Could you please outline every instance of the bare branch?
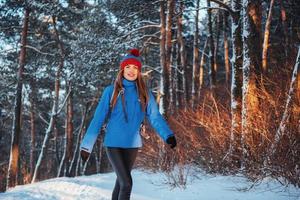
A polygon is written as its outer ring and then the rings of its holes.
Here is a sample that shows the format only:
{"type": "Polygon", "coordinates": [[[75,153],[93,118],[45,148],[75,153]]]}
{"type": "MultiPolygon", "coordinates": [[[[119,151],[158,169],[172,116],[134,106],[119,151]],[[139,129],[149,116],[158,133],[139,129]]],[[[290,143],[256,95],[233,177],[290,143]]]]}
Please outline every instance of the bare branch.
{"type": "Polygon", "coordinates": [[[17,48],[9,48],[11,49],[7,49],[0,51],[0,53],[8,52],[17,50],[15,49],[17,48]]]}
{"type": "Polygon", "coordinates": [[[224,8],[234,17],[236,14],[235,13],[231,8],[231,7],[224,3],[218,0],[210,0],[215,3],[216,3],[220,6],[224,8]]]}
{"type": "Polygon", "coordinates": [[[121,37],[121,39],[125,38],[135,32],[148,28],[160,28],[160,25],[159,24],[151,25],[152,24],[144,26],[143,26],[135,29],[131,31],[125,35],[121,37]]]}
{"type": "Polygon", "coordinates": [[[57,113],[54,113],[57,115],[61,112],[64,107],[64,106],[66,103],[67,99],[68,99],[70,94],[72,90],[69,90],[68,93],[65,98],[61,107],[61,108],[58,109],[57,113]]]}
{"type": "Polygon", "coordinates": [[[42,121],[48,125],[49,125],[49,122],[40,114],[42,113],[37,114],[39,115],[40,119],[42,119],[42,121]]]}
{"type": "Polygon", "coordinates": [[[27,45],[24,47],[31,49],[32,49],[37,52],[43,55],[46,55],[53,56],[54,58],[55,54],[54,54],[43,52],[36,48],[32,46],[27,45]]]}

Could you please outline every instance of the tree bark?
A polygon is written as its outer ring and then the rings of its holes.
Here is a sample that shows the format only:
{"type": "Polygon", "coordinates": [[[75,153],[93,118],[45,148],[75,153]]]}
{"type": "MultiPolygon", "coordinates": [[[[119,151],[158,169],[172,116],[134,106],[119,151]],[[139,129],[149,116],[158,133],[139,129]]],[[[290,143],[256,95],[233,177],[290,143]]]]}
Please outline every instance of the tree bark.
{"type": "Polygon", "coordinates": [[[12,131],[12,140],[10,153],[10,157],[8,169],[7,180],[7,189],[8,189],[17,185],[17,179],[19,159],[19,143],[21,128],[21,106],[23,79],[23,72],[25,67],[26,51],[27,36],[28,32],[29,16],[30,12],[29,9],[25,9],[24,19],[21,37],[21,47],[19,59],[19,67],[17,77],[17,82],[15,99],[14,108],[14,115],[12,131]]]}
{"type": "Polygon", "coordinates": [[[209,42],[210,52],[209,56],[210,64],[209,72],[210,78],[210,87],[213,93],[214,89],[216,85],[216,72],[214,66],[214,60],[215,62],[214,55],[214,43],[212,27],[212,20],[211,8],[210,0],[207,0],[207,4],[208,10],[207,8],[208,18],[208,32],[209,42]]]}
{"type": "Polygon", "coordinates": [[[60,177],[62,173],[61,171],[63,170],[63,175],[68,177],[70,176],[69,171],[73,150],[72,151],[73,141],[73,113],[72,94],[72,89],[70,83],[69,84],[69,93],[70,93],[69,97],[67,101],[66,111],[65,130],[65,148],[63,156],[61,160],[61,161],[58,172],[57,177],[60,177]]]}
{"type": "MultiPolygon", "coordinates": [[[[176,47],[177,49],[177,42],[173,42],[172,45],[171,63],[172,67],[171,66],[170,81],[170,107],[171,115],[174,114],[174,113],[177,109],[178,108],[176,92],[177,92],[177,72],[178,68],[177,63],[177,52],[176,47]]],[[[174,31],[174,35],[176,38],[176,31],[174,31]]]]}
{"type": "MultiPolygon", "coordinates": [[[[231,114],[232,118],[231,125],[229,156],[233,157],[235,151],[237,154],[240,152],[236,152],[240,147],[240,138],[242,127],[241,129],[242,107],[242,84],[243,76],[242,78],[243,58],[243,52],[242,29],[242,17],[241,19],[242,13],[242,7],[241,0],[233,0],[232,3],[232,9],[237,13],[232,19],[232,51],[233,49],[232,56],[232,64],[231,69],[232,67],[231,94],[231,114]]],[[[237,159],[241,156],[237,155],[237,159]]]]}
{"type": "Polygon", "coordinates": [[[174,10],[174,0],[168,0],[167,5],[168,14],[167,15],[166,34],[166,40],[165,49],[166,55],[165,60],[166,58],[165,64],[163,70],[163,94],[164,92],[163,98],[164,112],[165,116],[168,116],[169,109],[168,109],[170,106],[170,91],[171,89],[170,84],[171,64],[171,60],[172,40],[172,21],[174,10]]]}
{"type": "Polygon", "coordinates": [[[255,54],[253,56],[253,60],[255,69],[255,73],[257,77],[261,76],[262,70],[262,64],[261,60],[262,54],[262,17],[261,0],[249,0],[250,3],[248,5],[247,11],[250,21],[251,31],[251,42],[252,40],[251,46],[256,50],[251,53],[255,54]]]}
{"type": "MultiPolygon", "coordinates": [[[[164,88],[165,88],[164,84],[165,80],[164,81],[165,75],[164,77],[164,72],[166,69],[166,51],[165,47],[166,43],[166,22],[165,9],[165,5],[164,1],[160,1],[160,22],[161,20],[160,27],[160,63],[163,70],[163,73],[161,74],[160,89],[160,93],[164,95],[164,88]]],[[[164,99],[165,98],[161,98],[160,100],[159,107],[161,112],[164,113],[164,112],[165,104],[164,106],[165,101],[161,99],[164,99]]]]}
{"type": "Polygon", "coordinates": [[[295,65],[294,67],[291,81],[289,91],[286,102],[285,107],[285,108],[279,127],[277,130],[275,137],[270,149],[268,157],[269,156],[270,157],[274,154],[279,142],[285,133],[286,129],[286,125],[290,116],[290,113],[292,108],[292,104],[294,100],[295,96],[297,97],[297,95],[295,93],[296,90],[297,92],[297,87],[299,83],[299,77],[300,77],[299,73],[300,53],[300,45],[298,48],[298,53],[295,65]],[[298,77],[298,81],[297,79],[298,77]]]}
{"type": "Polygon", "coordinates": [[[270,5],[269,11],[265,27],[264,38],[263,46],[262,57],[262,68],[265,73],[267,70],[267,56],[269,45],[270,30],[272,17],[272,12],[274,5],[274,0],[271,0],[270,5]]]}
{"type": "Polygon", "coordinates": [[[84,130],[84,127],[86,123],[86,118],[88,109],[88,105],[87,104],[84,108],[82,115],[82,118],[80,126],[79,133],[77,137],[76,144],[72,160],[69,168],[69,172],[70,176],[77,176],[79,171],[78,168],[79,168],[80,154],[79,150],[81,138],[82,138],[82,134],[84,130]],[[75,163],[76,158],[77,158],[77,162],[75,163]]]}
{"type": "Polygon", "coordinates": [[[218,69],[218,65],[217,61],[218,53],[219,44],[220,32],[221,27],[220,16],[221,15],[219,11],[218,12],[216,18],[217,18],[216,29],[216,38],[214,52],[214,69],[217,74],[218,69]]]}
{"type": "Polygon", "coordinates": [[[249,155],[246,137],[252,136],[253,132],[251,128],[254,123],[255,113],[258,109],[258,102],[257,91],[256,78],[260,72],[261,62],[258,62],[258,54],[259,48],[261,43],[259,37],[260,31],[260,27],[261,22],[260,15],[261,6],[259,1],[253,0],[244,0],[243,3],[244,8],[243,25],[243,83],[242,116],[242,129],[241,142],[243,154],[242,162],[241,167],[245,169],[245,161],[249,155]]]}
{"type": "Polygon", "coordinates": [[[200,98],[200,92],[203,86],[204,82],[204,70],[205,60],[205,56],[207,56],[206,53],[205,54],[208,44],[208,42],[209,38],[207,38],[204,45],[202,52],[199,69],[200,69],[199,72],[199,83],[198,98],[200,98]]]}
{"type": "MultiPolygon", "coordinates": [[[[177,26],[177,30],[176,35],[177,39],[176,48],[176,62],[177,70],[175,71],[176,75],[176,84],[175,82],[176,88],[175,90],[176,94],[176,100],[177,108],[179,109],[183,108],[184,104],[184,95],[183,91],[184,89],[183,84],[184,79],[182,74],[183,70],[182,63],[181,65],[180,53],[181,45],[180,47],[179,34],[178,25],[177,26]]],[[[178,23],[178,21],[181,16],[180,17],[180,13],[177,19],[177,25],[178,23]]]]}
{"type": "Polygon", "coordinates": [[[36,128],[35,126],[36,122],[35,118],[36,102],[36,93],[37,95],[36,88],[36,84],[35,77],[33,77],[30,84],[31,89],[30,98],[30,116],[31,134],[31,138],[30,145],[31,143],[30,154],[30,180],[32,180],[33,174],[34,173],[36,154],[35,156],[36,148],[36,142],[35,138],[36,134],[36,128]]]}
{"type": "Polygon", "coordinates": [[[178,43],[180,47],[180,60],[181,64],[179,68],[180,73],[181,72],[180,76],[183,78],[177,80],[182,80],[182,88],[180,82],[178,82],[179,89],[178,94],[179,99],[183,99],[182,104],[182,105],[186,110],[189,95],[188,86],[187,72],[188,68],[187,67],[185,43],[182,35],[183,29],[182,16],[183,14],[184,4],[181,0],[179,8],[179,16],[177,22],[177,37],[178,43]],[[183,97],[183,98],[180,97],[184,96],[183,97]]]}
{"type": "Polygon", "coordinates": [[[199,29],[198,25],[199,21],[199,8],[200,0],[197,0],[196,3],[196,8],[195,25],[195,29],[193,45],[193,66],[192,85],[192,107],[193,109],[197,99],[198,99],[197,96],[199,88],[198,79],[199,81],[199,49],[198,45],[199,41],[199,29]]]}
{"type": "Polygon", "coordinates": [[[286,11],[284,7],[284,2],[281,0],[280,1],[281,18],[283,28],[284,36],[284,44],[285,60],[285,65],[289,64],[288,63],[289,47],[289,38],[287,22],[286,11]]]}
{"type": "Polygon", "coordinates": [[[229,51],[229,45],[227,35],[228,20],[228,16],[226,12],[223,12],[223,27],[224,25],[223,29],[224,33],[223,31],[224,43],[224,53],[225,69],[225,76],[226,84],[230,83],[229,82],[230,70],[229,51]]]}
{"type": "MultiPolygon", "coordinates": [[[[38,174],[39,176],[39,171],[46,152],[47,150],[48,141],[51,133],[52,133],[58,113],[59,96],[60,82],[61,71],[62,71],[64,60],[64,55],[63,46],[59,38],[59,36],[58,32],[56,28],[56,19],[54,16],[53,18],[54,31],[55,35],[57,44],[60,50],[61,55],[60,59],[60,63],[57,68],[55,80],[55,95],[54,97],[52,111],[50,121],[44,137],[42,148],[40,153],[38,159],[35,169],[32,181],[32,183],[36,181],[38,174]]],[[[55,148],[55,152],[57,152],[56,147],[55,148]]]]}
{"type": "MultiPolygon", "coordinates": [[[[56,104],[54,108],[57,109],[58,109],[59,99],[60,83],[60,79],[62,71],[64,64],[65,54],[63,44],[61,40],[60,41],[60,36],[57,30],[56,25],[56,16],[52,16],[53,25],[55,36],[56,41],[60,54],[60,60],[58,68],[56,72],[55,85],[55,90],[54,103],[56,104]]],[[[54,140],[53,138],[54,144],[55,154],[53,155],[56,155],[56,159],[55,167],[59,162],[59,153],[58,149],[59,149],[57,144],[58,138],[58,130],[57,125],[58,117],[56,116],[54,116],[54,140]]],[[[57,111],[58,110],[55,110],[55,114],[57,111]]]]}

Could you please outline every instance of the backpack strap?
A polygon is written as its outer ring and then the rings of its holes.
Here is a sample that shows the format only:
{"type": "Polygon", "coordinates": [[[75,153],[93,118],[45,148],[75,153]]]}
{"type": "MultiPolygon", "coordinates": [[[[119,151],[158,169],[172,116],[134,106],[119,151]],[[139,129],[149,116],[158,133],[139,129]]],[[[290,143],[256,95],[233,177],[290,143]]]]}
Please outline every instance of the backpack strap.
{"type": "Polygon", "coordinates": [[[121,92],[122,98],[122,106],[125,118],[126,123],[128,123],[128,118],[127,113],[125,107],[125,96],[124,98],[125,94],[124,96],[124,90],[126,89],[122,88],[119,93],[120,94],[121,92]]]}
{"type": "Polygon", "coordinates": [[[109,109],[104,121],[103,126],[104,129],[106,129],[107,124],[111,116],[112,106],[112,101],[114,94],[114,88],[112,94],[113,95],[111,95],[109,103],[109,109]]]}
{"type": "MultiPolygon", "coordinates": [[[[141,135],[145,137],[147,139],[151,138],[150,137],[150,136],[146,134],[145,119],[143,119],[143,121],[141,123],[139,131],[141,135]]],[[[141,105],[141,100],[139,94],[138,86],[136,82],[136,86],[137,92],[138,100],[140,103],[141,105]]]]}
{"type": "MultiPolygon", "coordinates": [[[[104,128],[106,128],[106,126],[111,116],[112,108],[112,102],[115,90],[114,92],[114,88],[113,87],[113,92],[110,99],[109,105],[109,109],[104,122],[105,126],[104,124],[104,128]]],[[[122,105],[125,118],[126,123],[128,123],[128,119],[126,110],[125,109],[125,105],[124,90],[126,89],[122,88],[119,92],[117,98],[118,99],[121,93],[122,97],[122,105]]]]}

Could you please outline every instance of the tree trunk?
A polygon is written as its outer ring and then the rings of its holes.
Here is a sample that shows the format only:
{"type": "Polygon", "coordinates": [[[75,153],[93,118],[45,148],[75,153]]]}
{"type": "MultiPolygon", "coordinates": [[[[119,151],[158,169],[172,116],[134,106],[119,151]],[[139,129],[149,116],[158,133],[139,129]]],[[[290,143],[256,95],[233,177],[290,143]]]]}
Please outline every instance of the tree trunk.
{"type": "Polygon", "coordinates": [[[199,29],[198,25],[199,21],[199,8],[200,0],[197,0],[196,4],[196,8],[195,25],[195,29],[193,45],[193,66],[192,85],[192,107],[193,109],[196,102],[196,101],[199,88],[198,79],[199,81],[199,49],[198,45],[199,41],[198,36],[199,38],[199,29]]]}
{"type": "Polygon", "coordinates": [[[208,44],[208,42],[209,38],[207,38],[204,45],[202,52],[200,63],[199,70],[200,68],[199,73],[199,83],[198,98],[200,98],[200,92],[203,86],[204,82],[204,68],[205,60],[205,56],[207,56],[206,53],[205,54],[208,44]]]}
{"type": "Polygon", "coordinates": [[[70,176],[68,172],[69,172],[69,168],[73,155],[73,133],[74,129],[73,120],[74,116],[73,107],[73,95],[71,83],[69,85],[70,95],[68,100],[67,109],[67,129],[66,127],[67,133],[67,164],[68,162],[67,169],[67,176],[70,176]]]}
{"type": "Polygon", "coordinates": [[[218,53],[219,44],[220,32],[221,27],[220,16],[221,15],[220,12],[218,12],[216,18],[217,18],[216,29],[216,38],[214,52],[214,69],[217,74],[218,69],[218,65],[217,61],[218,53]]]}
{"type": "MultiPolygon", "coordinates": [[[[178,106],[177,101],[176,93],[177,89],[177,72],[178,68],[177,63],[177,49],[176,51],[177,46],[177,42],[173,42],[172,47],[171,61],[173,67],[171,67],[170,82],[170,105],[172,109],[170,109],[172,115],[175,111],[176,111],[178,106]]],[[[176,36],[176,32],[174,32],[175,37],[176,36]]]]}
{"type": "Polygon", "coordinates": [[[272,12],[274,5],[274,0],[271,0],[270,5],[269,11],[265,27],[264,38],[263,46],[262,59],[262,68],[265,73],[267,70],[267,56],[269,45],[270,30],[272,17],[272,12]]]}
{"type": "Polygon", "coordinates": [[[99,138],[100,139],[99,146],[99,155],[98,153],[99,157],[99,173],[103,173],[110,172],[111,170],[111,166],[109,162],[109,160],[105,152],[104,141],[104,134],[101,134],[99,138]]]}
{"type": "Polygon", "coordinates": [[[298,48],[298,53],[292,76],[292,77],[286,103],[285,105],[285,109],[283,115],[278,129],[277,130],[274,141],[271,146],[270,151],[268,156],[270,157],[271,156],[275,153],[277,146],[284,134],[286,130],[286,125],[290,116],[290,113],[292,108],[292,104],[294,100],[294,97],[298,95],[295,94],[295,91],[297,91],[297,87],[299,83],[299,73],[300,53],[300,45],[298,48]],[[297,80],[298,77],[298,82],[297,80]]]}
{"type": "Polygon", "coordinates": [[[183,99],[182,104],[182,105],[186,110],[189,95],[188,90],[188,89],[187,70],[186,56],[185,43],[182,35],[183,29],[183,25],[182,20],[184,4],[181,0],[179,8],[179,14],[180,12],[177,22],[177,37],[180,48],[180,60],[181,64],[179,70],[181,72],[180,76],[183,78],[178,80],[182,80],[182,88],[179,81],[178,83],[179,89],[179,95],[178,93],[179,99],[183,99]],[[183,98],[181,98],[182,96],[183,94],[183,98]]]}
{"type": "Polygon", "coordinates": [[[8,169],[7,180],[7,189],[13,187],[17,185],[17,179],[19,159],[19,143],[21,128],[21,103],[22,95],[23,77],[23,73],[25,65],[26,51],[27,36],[28,32],[29,17],[29,13],[30,13],[29,9],[25,9],[24,20],[22,32],[21,37],[21,47],[19,59],[19,67],[17,77],[17,83],[15,99],[14,108],[14,115],[12,131],[12,140],[10,153],[10,157],[8,169]]]}
{"type": "MultiPolygon", "coordinates": [[[[39,173],[40,168],[42,163],[42,161],[46,152],[47,145],[50,135],[53,130],[53,124],[54,124],[53,120],[55,116],[59,114],[60,110],[56,113],[55,112],[55,104],[53,104],[51,116],[50,120],[48,124],[43,142],[43,143],[40,154],[39,155],[35,168],[34,174],[31,183],[37,182],[36,181],[37,177],[39,173]]],[[[65,104],[66,100],[67,99],[69,94],[67,94],[61,108],[63,108],[65,104]]]]}
{"type": "Polygon", "coordinates": [[[174,0],[168,0],[168,4],[167,8],[168,12],[167,16],[166,35],[166,40],[165,49],[166,55],[165,60],[165,65],[163,69],[163,98],[164,112],[165,116],[168,116],[169,107],[170,103],[170,82],[171,64],[171,60],[172,40],[172,21],[174,10],[174,0]]]}
{"type": "MultiPolygon", "coordinates": [[[[56,27],[56,16],[52,16],[53,26],[55,35],[56,43],[57,43],[60,54],[60,60],[58,68],[56,72],[55,87],[55,95],[54,97],[55,109],[58,109],[59,99],[60,83],[60,79],[62,71],[64,64],[64,60],[65,56],[64,49],[62,42],[61,42],[59,34],[56,27]]],[[[54,116],[54,140],[53,138],[54,144],[54,149],[55,153],[54,154],[56,157],[55,161],[56,161],[54,166],[56,166],[59,162],[59,149],[57,144],[58,138],[58,132],[57,123],[58,117],[56,116],[54,116]]],[[[58,110],[55,110],[55,114],[57,111],[58,110]]]]}
{"type": "Polygon", "coordinates": [[[36,142],[35,138],[36,134],[35,119],[36,101],[36,85],[35,76],[31,81],[30,85],[31,89],[30,98],[30,116],[31,134],[31,138],[30,145],[31,143],[30,154],[30,179],[31,181],[33,176],[35,165],[35,160],[36,154],[35,156],[36,148],[36,142]]]}
{"type": "MultiPolygon", "coordinates": [[[[160,22],[161,20],[160,27],[160,63],[164,73],[166,67],[166,52],[165,48],[166,40],[166,27],[165,29],[166,23],[165,9],[165,5],[164,1],[160,1],[160,22]]],[[[165,89],[164,82],[165,82],[164,78],[164,74],[163,72],[161,75],[160,88],[160,93],[164,95],[164,87],[165,89]]],[[[163,99],[162,97],[160,100],[159,106],[161,114],[162,113],[164,113],[164,109],[165,107],[163,99]]]]}
{"type": "Polygon", "coordinates": [[[287,22],[286,11],[284,7],[284,2],[281,0],[280,1],[281,17],[282,24],[283,28],[284,36],[284,44],[285,60],[285,64],[286,66],[288,62],[289,48],[289,38],[287,22]]]}
{"type": "Polygon", "coordinates": [[[212,23],[212,16],[210,6],[211,8],[210,0],[207,0],[207,4],[208,10],[207,8],[208,16],[208,32],[209,42],[210,52],[209,56],[210,60],[210,68],[209,72],[210,76],[210,87],[212,91],[213,92],[216,85],[216,72],[214,66],[214,42],[213,38],[212,23]]]}
{"type": "Polygon", "coordinates": [[[229,52],[229,45],[227,35],[228,20],[228,16],[226,12],[223,12],[223,27],[224,25],[223,29],[224,33],[223,31],[224,43],[224,53],[225,69],[225,76],[226,84],[230,83],[229,82],[230,69],[229,52]]]}
{"type": "Polygon", "coordinates": [[[59,177],[61,176],[61,172],[64,168],[63,175],[66,176],[70,176],[69,172],[70,164],[72,156],[73,136],[73,114],[72,95],[72,89],[70,83],[69,84],[69,90],[70,94],[68,99],[67,102],[66,110],[65,137],[65,149],[62,160],[61,161],[58,172],[57,177],[59,177]]]}
{"type": "Polygon", "coordinates": [[[235,151],[238,159],[240,153],[236,151],[240,148],[240,139],[241,131],[242,103],[242,83],[243,53],[242,29],[242,25],[241,10],[242,9],[241,0],[232,1],[232,8],[235,12],[236,10],[236,14],[233,18],[232,25],[232,51],[233,49],[232,56],[232,66],[231,95],[231,112],[232,120],[231,124],[230,145],[229,152],[231,157],[233,157],[235,151]]]}
{"type": "Polygon", "coordinates": [[[79,150],[81,138],[82,138],[82,134],[84,130],[84,127],[86,123],[86,119],[88,107],[88,105],[86,105],[84,109],[82,114],[82,118],[80,126],[79,133],[77,137],[76,144],[72,160],[70,165],[69,172],[70,176],[77,176],[79,171],[78,168],[79,168],[80,154],[79,150]],[[77,158],[77,162],[75,163],[76,158],[77,158]]]}
{"type": "MultiPolygon", "coordinates": [[[[60,81],[61,72],[63,67],[64,59],[64,53],[62,44],[59,38],[59,36],[58,32],[56,28],[56,20],[54,16],[53,18],[54,32],[55,32],[56,40],[57,44],[59,47],[61,55],[60,60],[60,64],[59,64],[56,72],[55,83],[55,93],[52,110],[50,121],[44,138],[42,147],[38,159],[35,169],[33,178],[31,183],[35,182],[39,173],[40,168],[46,152],[47,150],[48,141],[51,133],[53,130],[55,122],[57,118],[58,112],[59,95],[60,81]]],[[[56,149],[55,152],[57,152],[56,149]]]]}
{"type": "Polygon", "coordinates": [[[244,0],[243,3],[244,8],[243,25],[243,64],[243,83],[242,116],[242,132],[241,139],[243,155],[241,168],[243,169],[245,166],[245,161],[249,155],[249,151],[247,149],[247,144],[246,137],[250,137],[253,135],[251,127],[254,123],[255,114],[258,110],[258,102],[257,91],[256,78],[260,72],[260,62],[258,62],[258,56],[257,52],[259,51],[260,41],[259,37],[260,31],[259,27],[261,23],[260,16],[260,2],[253,0],[244,0]]]}
{"type": "MultiPolygon", "coordinates": [[[[183,84],[184,79],[182,74],[183,70],[180,58],[180,51],[181,47],[179,43],[180,43],[178,37],[178,27],[177,29],[177,34],[176,32],[177,37],[176,50],[176,63],[177,69],[175,73],[176,73],[176,81],[175,86],[176,84],[176,91],[175,89],[176,95],[176,102],[177,106],[179,109],[183,108],[184,104],[184,97],[183,88],[184,88],[183,84]]],[[[177,23],[178,21],[180,19],[177,19],[177,23]]],[[[180,15],[177,17],[180,18],[180,15]]]]}
{"type": "MultiPolygon", "coordinates": [[[[253,58],[255,70],[255,73],[257,77],[261,76],[262,70],[262,64],[261,60],[262,56],[262,24],[262,17],[261,0],[249,0],[247,12],[250,20],[250,24],[252,33],[251,39],[252,43],[251,44],[255,50],[256,51],[253,51],[254,54],[253,58]]],[[[245,2],[243,5],[245,6],[245,2]]]]}

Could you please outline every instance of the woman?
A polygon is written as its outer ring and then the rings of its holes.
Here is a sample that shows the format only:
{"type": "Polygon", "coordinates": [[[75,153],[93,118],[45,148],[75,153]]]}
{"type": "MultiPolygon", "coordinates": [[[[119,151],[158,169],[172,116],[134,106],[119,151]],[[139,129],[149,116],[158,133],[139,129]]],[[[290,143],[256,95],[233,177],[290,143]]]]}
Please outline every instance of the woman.
{"type": "Polygon", "coordinates": [[[147,89],[141,75],[141,70],[142,64],[139,55],[139,49],[133,49],[121,60],[120,69],[114,84],[105,88],[97,107],[93,118],[81,143],[81,156],[84,162],[86,161],[91,152],[98,135],[101,127],[105,120],[107,120],[106,132],[104,139],[104,144],[107,156],[117,177],[112,195],[112,200],[129,200],[132,188],[132,182],[131,171],[137,155],[138,148],[142,147],[142,140],[139,130],[145,116],[164,141],[173,149],[176,145],[176,139],[173,133],[162,116],[159,112],[157,104],[153,95],[147,89]]]}

